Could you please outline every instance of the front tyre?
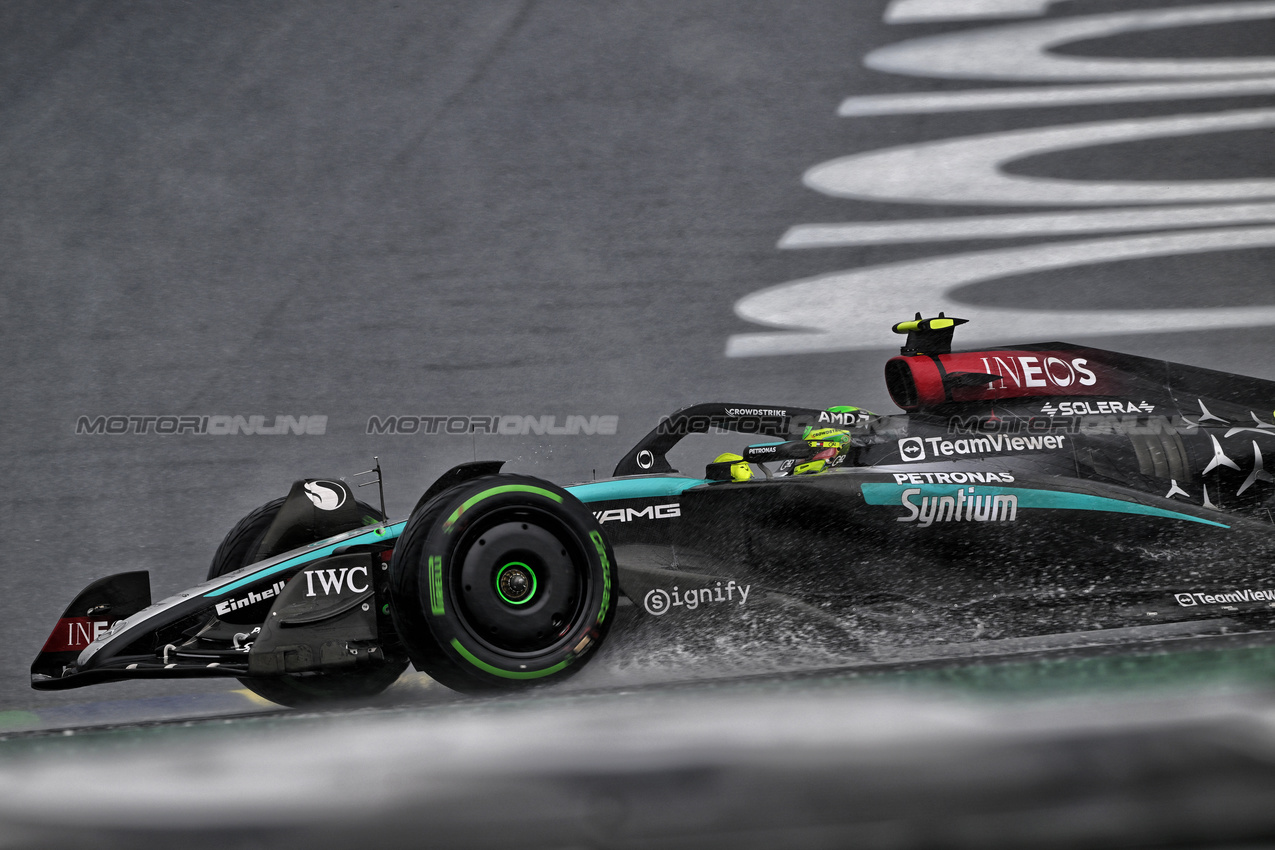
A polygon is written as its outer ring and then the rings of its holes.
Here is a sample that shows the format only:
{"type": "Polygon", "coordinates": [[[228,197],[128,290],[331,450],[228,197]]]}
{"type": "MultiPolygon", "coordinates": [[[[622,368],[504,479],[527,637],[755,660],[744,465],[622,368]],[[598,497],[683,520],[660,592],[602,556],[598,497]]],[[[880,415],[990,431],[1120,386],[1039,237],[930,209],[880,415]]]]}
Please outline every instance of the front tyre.
{"type": "Polygon", "coordinates": [[[578,671],[606,637],[613,621],[617,596],[613,553],[589,510],[565,490],[535,477],[504,474],[480,477],[443,492],[412,514],[395,549],[391,566],[390,603],[395,626],[416,668],[448,687],[469,693],[517,689],[558,681],[578,671]]]}
{"type": "MultiPolygon", "coordinates": [[[[354,702],[365,701],[382,692],[397,680],[408,664],[400,648],[387,646],[385,663],[370,668],[347,671],[327,671],[309,674],[286,674],[277,678],[243,677],[238,679],[246,688],[269,701],[289,707],[307,707],[339,702],[354,702]]],[[[283,506],[286,498],[277,498],[252,511],[236,524],[219,545],[208,571],[208,578],[213,579],[254,562],[252,556],[283,506]]],[[[359,501],[359,507],[368,520],[379,521],[383,519],[381,512],[359,501]]]]}

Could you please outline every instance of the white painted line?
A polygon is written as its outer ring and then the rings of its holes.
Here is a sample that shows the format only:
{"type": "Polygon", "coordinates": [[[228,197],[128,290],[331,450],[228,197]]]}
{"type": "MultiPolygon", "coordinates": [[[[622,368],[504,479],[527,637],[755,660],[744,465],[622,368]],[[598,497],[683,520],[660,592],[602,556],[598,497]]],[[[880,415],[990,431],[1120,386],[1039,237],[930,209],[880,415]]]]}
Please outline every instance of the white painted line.
{"type": "Polygon", "coordinates": [[[1097,39],[1132,32],[1252,20],[1275,17],[1275,2],[1232,3],[1079,16],[984,27],[906,40],[874,50],[865,57],[864,64],[875,71],[912,76],[974,79],[1080,81],[1104,80],[1193,79],[1209,77],[1264,76],[1275,74],[1275,58],[1249,57],[1211,59],[1193,58],[1171,58],[1159,59],[1071,56],[1050,53],[1049,49],[1082,40],[1097,39]]]}
{"type": "MultiPolygon", "coordinates": [[[[1275,246],[1275,226],[1196,231],[1023,246],[934,257],[842,271],[782,284],[743,297],[735,306],[736,314],[745,320],[788,330],[734,335],[727,341],[726,356],[737,357],[889,348],[899,345],[889,326],[919,310],[929,316],[941,310],[959,316],[969,308],[952,297],[954,291],[966,285],[1044,271],[1144,258],[1275,246]]],[[[1275,306],[1261,305],[1195,309],[1157,308],[1153,300],[1140,310],[1043,310],[979,306],[978,321],[962,328],[962,344],[990,344],[1105,335],[1275,326],[1275,306]]]]}
{"type": "Polygon", "coordinates": [[[1275,127],[1275,108],[1071,124],[984,134],[906,145],[835,159],[812,167],[802,178],[808,187],[831,196],[876,200],[935,204],[1056,205],[1146,204],[1240,201],[1275,198],[1275,179],[1156,181],[1077,181],[1005,174],[1000,167],[1017,159],[1047,153],[1142,140],[1275,127]]]}
{"type": "Polygon", "coordinates": [[[1208,206],[1140,207],[1097,211],[980,216],[919,220],[802,224],[789,228],[776,245],[781,249],[804,249],[883,244],[915,243],[969,239],[1002,239],[1128,231],[1173,229],[1275,222],[1275,203],[1208,206]]]}
{"type": "Polygon", "coordinates": [[[1026,17],[1043,15],[1054,0],[893,0],[884,14],[884,22],[893,24],[976,19],[1026,17]]]}
{"type": "Polygon", "coordinates": [[[1075,105],[1260,95],[1275,92],[1275,76],[1216,81],[1098,84],[976,90],[970,91],[857,96],[848,98],[840,104],[836,114],[842,117],[859,117],[885,115],[920,114],[1000,109],[1045,108],[1075,105]]]}

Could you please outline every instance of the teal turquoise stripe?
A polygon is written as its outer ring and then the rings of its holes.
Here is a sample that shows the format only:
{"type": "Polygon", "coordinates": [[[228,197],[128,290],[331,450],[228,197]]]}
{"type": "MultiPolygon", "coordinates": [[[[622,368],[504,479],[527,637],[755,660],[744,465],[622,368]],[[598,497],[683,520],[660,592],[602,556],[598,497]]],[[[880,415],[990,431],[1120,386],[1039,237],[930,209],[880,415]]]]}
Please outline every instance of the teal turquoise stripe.
{"type": "Polygon", "coordinates": [[[689,488],[708,483],[708,479],[673,477],[642,478],[620,479],[576,485],[566,488],[573,496],[585,503],[626,499],[661,497],[678,495],[689,488]]]}
{"type": "Polygon", "coordinates": [[[906,490],[920,490],[919,497],[954,496],[964,487],[975,487],[975,495],[1014,495],[1020,509],[1076,510],[1133,514],[1189,521],[1226,529],[1230,526],[1188,514],[1108,497],[1059,491],[977,485],[960,485],[864,483],[861,488],[866,502],[871,505],[902,505],[902,493],[906,490]]]}
{"type": "Polygon", "coordinates": [[[330,555],[336,549],[341,547],[394,540],[401,534],[407,522],[403,521],[382,528],[378,528],[358,535],[340,540],[330,545],[319,547],[262,569],[248,576],[205,594],[205,598],[217,597],[276,574],[330,555]]]}
{"type": "MultiPolygon", "coordinates": [[[[707,479],[672,477],[652,477],[589,483],[566,488],[583,503],[624,499],[674,496],[692,487],[707,483],[707,479]]],[[[331,554],[333,550],[340,547],[396,539],[401,533],[407,521],[398,523],[317,548],[264,568],[248,576],[205,594],[205,598],[219,597],[281,572],[289,570],[331,554]]]]}

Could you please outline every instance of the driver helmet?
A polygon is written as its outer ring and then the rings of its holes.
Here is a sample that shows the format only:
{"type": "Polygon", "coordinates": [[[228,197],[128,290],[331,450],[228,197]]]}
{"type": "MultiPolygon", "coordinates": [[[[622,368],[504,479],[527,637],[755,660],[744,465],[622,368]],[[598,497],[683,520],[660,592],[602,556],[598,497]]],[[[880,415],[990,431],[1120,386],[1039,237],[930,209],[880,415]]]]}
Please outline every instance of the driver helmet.
{"type": "Polygon", "coordinates": [[[841,405],[826,408],[826,416],[821,414],[819,423],[806,426],[801,439],[808,441],[823,441],[836,442],[844,445],[850,442],[850,428],[866,422],[874,415],[869,411],[850,405],[841,405]]]}
{"type": "Polygon", "coordinates": [[[804,429],[802,439],[811,445],[816,451],[811,458],[794,466],[792,474],[797,475],[823,472],[835,463],[837,458],[845,455],[851,443],[851,432],[846,428],[865,422],[873,414],[854,405],[839,405],[826,408],[828,415],[826,423],[808,426],[804,429]]]}
{"type": "Polygon", "coordinates": [[[802,439],[815,449],[815,453],[808,459],[795,465],[793,469],[793,475],[810,474],[821,472],[828,468],[838,456],[844,454],[849,445],[851,435],[849,431],[835,428],[823,428],[816,426],[810,426],[805,429],[802,439]]]}

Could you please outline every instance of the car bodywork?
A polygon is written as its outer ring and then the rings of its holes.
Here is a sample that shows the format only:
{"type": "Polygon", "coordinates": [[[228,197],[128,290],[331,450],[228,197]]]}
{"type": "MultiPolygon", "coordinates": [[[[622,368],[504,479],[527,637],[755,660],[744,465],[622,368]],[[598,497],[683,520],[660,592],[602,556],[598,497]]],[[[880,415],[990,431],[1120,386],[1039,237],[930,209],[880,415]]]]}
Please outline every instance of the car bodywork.
{"type": "MultiPolygon", "coordinates": [[[[587,506],[615,556],[619,588],[641,615],[688,626],[781,605],[844,628],[854,646],[912,646],[940,656],[983,643],[1121,643],[1270,627],[1275,589],[1269,578],[1275,486],[1264,459],[1275,447],[1274,382],[1063,343],[1048,343],[951,352],[952,320],[919,320],[901,354],[885,364],[886,387],[904,413],[874,417],[783,405],[712,403],[687,408],[669,416],[620,459],[611,478],[567,486],[564,491],[587,506]],[[737,482],[720,463],[684,474],[672,468],[667,455],[685,436],[737,431],[741,453],[759,474],[737,482]],[[820,475],[791,475],[811,426],[849,430],[849,447],[820,475]]],[[[31,668],[34,688],[53,689],[127,678],[198,676],[263,677],[358,669],[383,663],[396,626],[390,612],[389,563],[405,523],[359,516],[353,493],[342,480],[309,479],[295,483],[283,509],[315,539],[152,604],[145,572],[122,573],[90,584],[67,609],[31,668]]],[[[415,510],[471,479],[498,475],[500,462],[460,464],[425,492],[415,510]]]]}

